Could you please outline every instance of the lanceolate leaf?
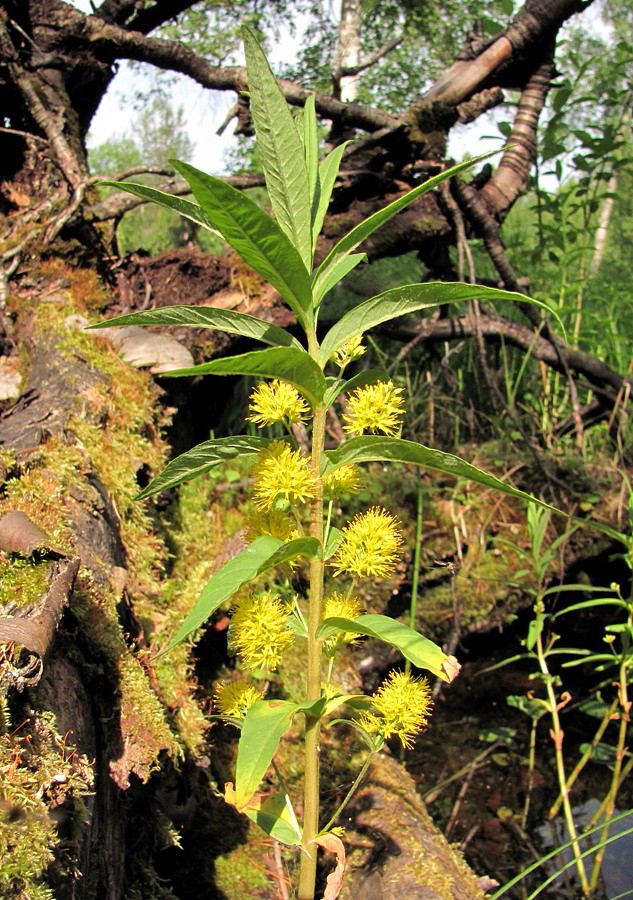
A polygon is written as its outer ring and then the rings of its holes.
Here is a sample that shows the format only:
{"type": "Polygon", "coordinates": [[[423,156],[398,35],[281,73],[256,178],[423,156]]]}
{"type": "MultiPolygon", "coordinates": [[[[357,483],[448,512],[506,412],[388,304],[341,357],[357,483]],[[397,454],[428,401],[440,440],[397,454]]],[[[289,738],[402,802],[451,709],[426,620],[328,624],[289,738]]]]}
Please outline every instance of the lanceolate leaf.
{"type": "Polygon", "coordinates": [[[302,350],[301,344],[288,332],[282,328],[251,315],[213,307],[199,306],[178,306],[164,307],[123,315],[89,327],[95,329],[119,325],[158,326],[187,326],[214,329],[243,336],[276,346],[293,346],[302,350]]]}
{"type": "Polygon", "coordinates": [[[227,600],[240,587],[254,578],[267,567],[269,560],[284,543],[278,539],[270,536],[262,536],[257,539],[217,571],[206,585],[192,610],[160,655],[169,651],[205,622],[207,618],[227,600]]]}
{"type": "Polygon", "coordinates": [[[276,378],[290,383],[314,405],[323,398],[326,384],[322,371],[306,351],[292,348],[273,348],[210,361],[191,368],[169,371],[168,376],[203,375],[207,374],[220,375],[253,375],[276,378]]]}
{"type": "Polygon", "coordinates": [[[503,301],[528,302],[551,312],[546,304],[514,292],[461,283],[432,283],[406,285],[385,292],[361,303],[343,316],[330,330],[323,339],[320,351],[320,360],[323,365],[336,350],[352,337],[382,323],[406,314],[445,304],[459,303],[474,299],[495,303],[503,301]]]}
{"type": "Polygon", "coordinates": [[[290,799],[286,793],[276,793],[266,797],[261,803],[248,807],[243,810],[248,817],[274,839],[290,846],[300,845],[302,836],[297,826],[296,819],[291,811],[290,799]]]}
{"type": "Polygon", "coordinates": [[[243,193],[219,179],[204,173],[186,163],[172,160],[174,166],[188,182],[197,201],[214,226],[243,259],[276,288],[303,324],[311,321],[312,299],[311,287],[307,269],[299,253],[276,222],[243,193]]]}
{"type": "MultiPolygon", "coordinates": [[[[304,105],[303,126],[303,140],[310,196],[311,228],[318,209],[320,193],[318,131],[315,107],[315,100],[314,95],[309,95],[304,105]]],[[[312,249],[313,250],[318,234],[312,234],[312,249]]]]}
{"type": "Polygon", "coordinates": [[[215,228],[201,208],[196,204],[190,201],[144,185],[131,182],[103,181],[101,185],[113,186],[146,200],[170,209],[202,226],[216,235],[221,236],[219,231],[215,228]]]}
{"type": "Polygon", "coordinates": [[[244,25],[242,30],[246,57],[250,98],[250,107],[256,129],[257,143],[271,203],[279,224],[299,253],[307,270],[312,268],[311,200],[306,163],[302,143],[297,133],[290,110],[262,50],[250,29],[244,25]]]}
{"type": "Polygon", "coordinates": [[[316,293],[319,292],[321,282],[327,274],[330,267],[337,263],[342,257],[346,256],[377,229],[396,214],[422,195],[432,190],[440,184],[470,167],[474,164],[493,155],[500,151],[491,151],[455,166],[431,178],[392,203],[376,212],[351,230],[335,245],[319,268],[316,280],[316,293]]]}
{"type": "MultiPolygon", "coordinates": [[[[235,789],[231,794],[231,800],[237,808],[248,813],[247,806],[252,805],[251,801],[270,765],[279,743],[289,726],[293,716],[299,712],[319,718],[330,714],[344,703],[358,699],[359,695],[350,694],[329,698],[323,697],[316,701],[305,701],[297,704],[282,700],[258,700],[248,711],[243,721],[237,755],[235,789]]],[[[386,618],[379,616],[369,616],[360,618],[377,619],[386,618]]]]}
{"type": "Polygon", "coordinates": [[[257,454],[269,444],[269,439],[256,436],[237,436],[211,440],[201,443],[170,461],[167,465],[138,496],[137,499],[142,499],[173,487],[181,483],[192,479],[210,470],[221,463],[239,456],[257,454]]]}
{"type": "Polygon", "coordinates": [[[262,536],[257,538],[248,546],[216,572],[204,588],[194,608],[165,648],[159,655],[166,653],[183,640],[200,625],[242,586],[273,566],[279,565],[298,556],[312,558],[322,554],[322,549],[319,541],[312,537],[301,538],[285,543],[271,536],[262,536]]]}
{"type": "Polygon", "coordinates": [[[286,731],[294,714],[300,709],[297,704],[282,700],[258,700],[248,711],[243,721],[237,755],[235,779],[235,794],[234,801],[237,808],[242,809],[248,804],[257,790],[266,772],[277,749],[280,739],[286,731]]]}
{"type": "Polygon", "coordinates": [[[447,682],[452,681],[456,673],[454,661],[443,652],[441,648],[403,623],[386,616],[369,614],[352,619],[334,617],[324,620],[317,633],[317,637],[324,637],[341,630],[381,639],[395,647],[416,667],[425,669],[447,682]]]}
{"type": "Polygon", "coordinates": [[[344,464],[372,461],[388,461],[409,463],[453,475],[537,504],[556,513],[560,511],[529,494],[516,488],[481,470],[457,456],[427,447],[421,444],[397,438],[377,436],[366,436],[353,438],[331,451],[326,451],[324,455],[327,462],[322,467],[322,475],[326,475],[332,467],[337,467],[344,464]]]}
{"type": "Polygon", "coordinates": [[[350,391],[363,386],[389,380],[389,376],[382,370],[378,369],[369,369],[360,373],[336,387],[330,388],[326,394],[325,399],[326,404],[329,406],[339,394],[350,391]]]}
{"type": "Polygon", "coordinates": [[[310,537],[304,537],[295,539],[284,544],[266,561],[266,568],[272,567],[286,562],[299,556],[311,559],[319,557],[322,552],[321,544],[316,538],[310,537]]]}
{"type": "Polygon", "coordinates": [[[350,141],[346,141],[330,152],[319,165],[319,173],[320,191],[318,204],[314,213],[313,230],[313,242],[316,246],[316,240],[321,231],[341,162],[342,156],[350,141]]]}
{"type": "Polygon", "coordinates": [[[315,292],[314,299],[315,308],[319,306],[324,296],[334,287],[360,263],[366,261],[367,257],[365,253],[356,253],[339,259],[328,271],[325,277],[320,280],[318,292],[315,292]]]}

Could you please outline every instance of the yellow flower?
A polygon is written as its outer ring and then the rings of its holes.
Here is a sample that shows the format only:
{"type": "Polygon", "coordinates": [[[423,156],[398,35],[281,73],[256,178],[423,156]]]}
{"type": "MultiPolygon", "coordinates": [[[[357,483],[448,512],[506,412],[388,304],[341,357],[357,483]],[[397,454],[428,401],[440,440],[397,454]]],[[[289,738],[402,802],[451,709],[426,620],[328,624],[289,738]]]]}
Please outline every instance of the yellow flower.
{"type": "Polygon", "coordinates": [[[241,655],[244,663],[249,668],[261,667],[272,671],[278,666],[282,653],[294,641],[294,635],[288,628],[291,612],[274,593],[266,591],[258,595],[251,595],[238,601],[235,606],[231,624],[231,642],[236,651],[241,655]]]}
{"type": "Polygon", "coordinates": [[[340,347],[337,350],[333,355],[332,360],[338,365],[343,368],[350,362],[361,357],[365,352],[366,348],[361,344],[362,338],[362,333],[352,337],[340,347]]]}
{"type": "Polygon", "coordinates": [[[378,383],[358,388],[350,393],[347,402],[347,411],[344,416],[343,430],[361,435],[365,430],[374,431],[381,431],[388,435],[393,436],[398,434],[404,410],[404,401],[401,388],[397,388],[392,382],[378,382],[378,383]]]}
{"type": "Polygon", "coordinates": [[[330,498],[347,493],[354,493],[358,491],[361,485],[360,470],[358,466],[351,464],[344,464],[335,469],[327,475],[324,481],[324,492],[330,498]]]}
{"type": "Polygon", "coordinates": [[[285,542],[298,538],[299,535],[295,521],[279,510],[273,509],[265,513],[254,511],[248,516],[246,538],[250,542],[263,535],[269,535],[285,542]]]}
{"type": "Polygon", "coordinates": [[[307,459],[298,451],[292,450],[288,444],[281,442],[273,442],[259,454],[253,472],[255,478],[254,491],[254,502],[260,510],[271,510],[278,498],[283,498],[292,503],[301,503],[317,494],[317,481],[307,459]]]}
{"type": "Polygon", "coordinates": [[[303,421],[310,413],[309,406],[294,387],[286,382],[275,380],[271,384],[263,383],[258,384],[251,394],[249,407],[252,413],[247,419],[260,427],[283,421],[288,425],[303,421]]]}
{"type": "Polygon", "coordinates": [[[343,538],[334,555],[332,562],[335,568],[335,576],[347,572],[355,577],[371,576],[375,578],[385,578],[389,576],[399,555],[402,539],[395,517],[380,507],[372,507],[367,512],[358,515],[343,529],[343,538]]]}
{"type": "Polygon", "coordinates": [[[234,681],[230,683],[221,683],[216,690],[216,702],[221,715],[234,718],[243,719],[252,705],[263,697],[263,692],[254,685],[247,682],[234,681]]]}
{"type": "Polygon", "coordinates": [[[361,724],[369,733],[378,733],[385,739],[393,735],[398,736],[405,748],[413,747],[413,739],[427,723],[432,707],[432,693],[428,681],[422,678],[415,678],[403,672],[393,672],[372,697],[372,704],[378,715],[366,713],[361,717],[361,724]]]}
{"type": "MultiPolygon", "coordinates": [[[[363,612],[360,603],[356,597],[349,597],[345,594],[335,592],[326,598],[323,605],[323,619],[334,618],[355,619],[363,612]]],[[[323,643],[326,654],[330,656],[342,645],[346,643],[356,643],[360,637],[355,633],[341,631],[327,638],[323,643]]]]}

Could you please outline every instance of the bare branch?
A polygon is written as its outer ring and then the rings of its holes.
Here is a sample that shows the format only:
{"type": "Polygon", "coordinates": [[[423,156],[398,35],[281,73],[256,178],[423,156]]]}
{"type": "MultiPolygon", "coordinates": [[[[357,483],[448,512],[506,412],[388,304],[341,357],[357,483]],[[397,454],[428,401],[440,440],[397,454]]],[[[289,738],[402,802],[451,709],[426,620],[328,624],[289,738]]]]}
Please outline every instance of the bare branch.
{"type": "Polygon", "coordinates": [[[528,81],[521,95],[510,136],[498,167],[489,180],[480,191],[483,201],[489,209],[493,210],[496,218],[502,222],[519,195],[526,187],[529,175],[536,158],[537,136],[538,121],[555,73],[554,60],[554,46],[552,45],[546,52],[542,62],[528,81]]]}
{"type": "Polygon", "coordinates": [[[480,87],[493,73],[497,73],[511,58],[521,56],[531,47],[546,40],[569,18],[591,4],[580,0],[527,0],[525,5],[502,34],[473,59],[457,61],[438,79],[416,104],[419,108],[438,101],[449,104],[461,103],[480,87]]]}
{"type": "MultiPolygon", "coordinates": [[[[164,39],[148,37],[138,32],[130,32],[116,25],[106,24],[96,16],[86,16],[81,37],[121,59],[133,59],[187,75],[205,88],[223,91],[230,90],[239,92],[247,89],[246,70],[242,67],[218,67],[210,65],[206,60],[179,42],[164,39]]],[[[342,102],[318,93],[315,97],[317,112],[325,118],[334,119],[351,127],[359,127],[371,132],[396,123],[396,118],[388,113],[369,107],[342,102]]],[[[296,83],[281,79],[279,83],[288,103],[302,107],[311,92],[296,83]]]]}
{"type": "Polygon", "coordinates": [[[58,163],[69,185],[75,190],[86,177],[82,159],[73,151],[64,131],[64,117],[51,95],[51,90],[48,85],[36,76],[27,72],[20,63],[19,56],[13,44],[4,18],[0,16],[0,51],[12,79],[20,92],[33,119],[46,136],[55,154],[58,163]]]}
{"type": "MultiPolygon", "coordinates": [[[[93,205],[87,210],[87,214],[92,222],[102,222],[120,219],[122,215],[148,202],[126,192],[120,191],[93,205]]],[[[227,176],[222,180],[234,187],[240,189],[264,186],[264,180],[263,175],[254,174],[227,176]]],[[[191,194],[191,189],[185,180],[172,179],[162,184],[152,186],[156,189],[173,196],[185,196],[191,194]]],[[[95,176],[90,180],[97,181],[103,180],[102,178],[95,176]]],[[[130,177],[129,171],[126,177],[130,177]]],[[[120,176],[117,180],[122,180],[120,176]]]]}
{"type": "Polygon", "coordinates": [[[339,79],[345,77],[355,76],[374,65],[400,45],[404,38],[404,34],[381,46],[374,54],[373,54],[365,60],[357,65],[353,66],[345,66],[336,70],[333,76],[334,79],[339,79]]]}
{"type": "Polygon", "coordinates": [[[128,24],[128,29],[132,31],[136,31],[147,34],[166,22],[174,19],[182,12],[194,5],[195,0],[156,0],[153,6],[140,10],[128,24]]]}
{"type": "MultiPolygon", "coordinates": [[[[589,379],[590,388],[606,402],[614,403],[618,392],[628,385],[633,387],[633,378],[626,377],[614,371],[602,361],[557,339],[557,348],[547,339],[537,334],[529,327],[502,317],[483,315],[479,317],[478,327],[481,334],[489,340],[500,340],[501,338],[561,373],[566,375],[566,369],[559,356],[559,350],[568,369],[589,379]]],[[[470,315],[449,319],[424,320],[416,325],[401,322],[391,323],[389,330],[390,337],[409,342],[416,337],[421,342],[436,342],[461,339],[474,336],[474,326],[470,315]]]]}

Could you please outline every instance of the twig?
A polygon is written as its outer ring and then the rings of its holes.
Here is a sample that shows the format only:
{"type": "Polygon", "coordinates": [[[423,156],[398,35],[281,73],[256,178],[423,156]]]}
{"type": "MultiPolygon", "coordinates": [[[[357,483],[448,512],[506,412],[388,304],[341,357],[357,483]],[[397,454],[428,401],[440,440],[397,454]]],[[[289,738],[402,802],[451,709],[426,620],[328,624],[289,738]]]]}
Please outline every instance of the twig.
{"type": "Polygon", "coordinates": [[[289,900],[288,885],[288,880],[283,867],[279,842],[276,839],[273,844],[273,853],[275,865],[275,877],[282,900],[289,900]]]}
{"type": "Polygon", "coordinates": [[[333,79],[336,80],[345,77],[352,77],[361,73],[379,61],[399,46],[405,37],[402,33],[399,37],[395,38],[383,45],[364,61],[356,65],[340,67],[333,73],[333,79]]]}

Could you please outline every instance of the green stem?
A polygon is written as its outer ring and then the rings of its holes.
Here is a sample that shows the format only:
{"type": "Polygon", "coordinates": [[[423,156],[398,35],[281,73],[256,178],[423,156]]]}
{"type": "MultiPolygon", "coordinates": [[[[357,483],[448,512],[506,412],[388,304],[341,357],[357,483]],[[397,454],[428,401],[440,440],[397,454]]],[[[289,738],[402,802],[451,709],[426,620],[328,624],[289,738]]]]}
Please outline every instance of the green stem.
{"type": "MultiPolygon", "coordinates": [[[[423,522],[423,486],[419,483],[417,494],[417,511],[415,543],[413,561],[413,566],[409,621],[410,628],[415,631],[416,625],[417,606],[419,583],[419,576],[421,553],[421,545],[423,522]]],[[[405,665],[405,671],[408,675],[411,670],[411,662],[407,659],[405,665]]]]}
{"type": "MultiPolygon", "coordinates": [[[[303,851],[301,857],[298,891],[298,900],[313,900],[315,887],[317,856],[317,845],[312,842],[319,832],[319,741],[320,719],[306,714],[305,740],[303,851]]],[[[310,569],[310,595],[308,615],[307,666],[307,700],[317,700],[321,695],[321,641],[315,636],[322,617],[324,561],[322,557],[311,560],[310,569]]],[[[326,409],[322,404],[314,410],[312,442],[312,467],[320,485],[320,464],[324,448],[326,409]]],[[[311,502],[310,536],[323,543],[323,487],[319,487],[317,495],[311,502]]]]}
{"type": "Polygon", "coordinates": [[[549,671],[541,633],[536,640],[536,647],[539,664],[548,697],[548,711],[551,717],[552,727],[551,733],[554,744],[556,765],[559,788],[562,799],[564,818],[572,844],[572,850],[583,896],[590,896],[586,869],[582,858],[578,841],[578,837],[570,801],[563,754],[563,741],[564,733],[560,723],[558,700],[553,685],[553,679],[549,671]]]}
{"type": "MultiPolygon", "coordinates": [[[[610,788],[603,802],[606,818],[604,827],[600,834],[600,843],[607,841],[611,824],[610,819],[614,813],[624,757],[627,751],[627,735],[630,713],[630,706],[627,689],[627,654],[623,654],[620,662],[618,696],[621,707],[615,763],[613,769],[610,788]]],[[[595,856],[590,883],[590,889],[595,891],[598,881],[604,856],[604,847],[601,847],[595,856]]],[[[630,617],[627,624],[631,627],[630,617]]]]}
{"type": "Polygon", "coordinates": [[[371,752],[368,756],[354,782],[343,800],[333,815],[323,829],[323,833],[327,833],[336,822],[349,801],[362,781],[377,752],[371,752]]]}

